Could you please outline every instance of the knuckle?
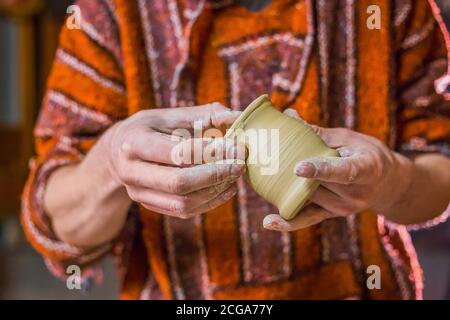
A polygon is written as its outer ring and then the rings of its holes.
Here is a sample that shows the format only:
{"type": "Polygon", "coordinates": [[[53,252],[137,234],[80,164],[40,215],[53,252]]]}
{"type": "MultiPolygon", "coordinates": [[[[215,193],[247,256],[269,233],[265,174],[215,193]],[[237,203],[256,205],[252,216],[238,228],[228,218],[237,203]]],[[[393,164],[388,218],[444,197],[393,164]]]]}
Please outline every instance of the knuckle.
{"type": "Polygon", "coordinates": [[[120,145],[120,154],[127,158],[131,158],[132,157],[133,147],[133,141],[129,139],[125,139],[120,145]]]}
{"type": "Polygon", "coordinates": [[[178,213],[178,217],[183,220],[187,220],[193,218],[193,214],[192,213],[184,212],[180,212],[182,213],[178,213]]]}
{"type": "Polygon", "coordinates": [[[123,172],[119,172],[118,177],[127,185],[132,185],[137,186],[141,185],[142,178],[138,175],[130,174],[123,172]]]}
{"type": "Polygon", "coordinates": [[[218,102],[213,102],[215,103],[211,103],[210,106],[211,110],[215,112],[219,112],[229,110],[229,109],[225,107],[225,106],[218,102]]]}
{"type": "Polygon", "coordinates": [[[384,170],[382,165],[375,164],[373,167],[373,173],[375,178],[378,179],[382,178],[384,174],[384,170]]]}
{"type": "Polygon", "coordinates": [[[125,174],[122,170],[118,170],[117,172],[117,176],[120,180],[121,181],[126,185],[131,185],[131,179],[129,175],[130,174],[125,174]]]}
{"type": "Polygon", "coordinates": [[[127,192],[129,197],[130,197],[130,199],[137,202],[141,202],[140,200],[140,196],[139,192],[138,192],[135,190],[131,188],[127,187],[126,188],[127,192]]]}
{"type": "Polygon", "coordinates": [[[366,155],[368,155],[367,159],[365,161],[365,168],[368,173],[372,177],[379,179],[378,178],[382,177],[384,169],[384,160],[382,155],[376,152],[370,152],[366,155]]]}
{"type": "Polygon", "coordinates": [[[319,165],[318,171],[321,173],[322,177],[327,179],[331,177],[333,173],[333,168],[331,164],[327,161],[323,161],[325,162],[321,162],[319,165]]]}
{"type": "Polygon", "coordinates": [[[348,173],[349,171],[348,181],[349,183],[353,183],[354,182],[360,178],[360,172],[359,168],[356,163],[352,162],[349,164],[349,168],[348,173]]]}
{"type": "Polygon", "coordinates": [[[170,202],[169,203],[169,210],[174,213],[181,217],[185,215],[186,213],[184,204],[182,201],[174,200],[170,202]]]}
{"type": "Polygon", "coordinates": [[[383,176],[384,170],[384,160],[383,160],[381,155],[379,154],[377,154],[374,158],[372,162],[372,168],[374,175],[376,178],[380,178],[383,176]]]}
{"type": "Polygon", "coordinates": [[[185,196],[184,196],[179,200],[179,204],[180,212],[187,214],[191,213],[193,206],[194,208],[193,202],[189,197],[185,196]]]}
{"type": "Polygon", "coordinates": [[[227,177],[231,176],[232,172],[232,166],[227,164],[228,165],[217,165],[213,167],[212,172],[212,178],[214,183],[218,183],[224,181],[227,177]]]}
{"type": "Polygon", "coordinates": [[[181,169],[178,169],[178,173],[172,178],[168,180],[168,191],[174,194],[182,194],[185,192],[186,188],[186,180],[185,176],[182,172],[181,169]]]}

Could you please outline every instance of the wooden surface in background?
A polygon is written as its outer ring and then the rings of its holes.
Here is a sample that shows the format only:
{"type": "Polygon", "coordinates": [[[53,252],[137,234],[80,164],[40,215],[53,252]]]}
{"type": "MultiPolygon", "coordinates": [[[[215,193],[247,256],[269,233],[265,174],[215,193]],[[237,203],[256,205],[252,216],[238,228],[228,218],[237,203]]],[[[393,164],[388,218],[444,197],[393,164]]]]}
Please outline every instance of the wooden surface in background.
{"type": "Polygon", "coordinates": [[[15,127],[0,125],[0,219],[6,215],[17,214],[20,210],[20,198],[24,182],[28,174],[28,163],[33,154],[33,140],[32,133],[36,119],[45,89],[46,80],[53,61],[58,42],[59,31],[64,18],[64,5],[69,5],[71,1],[48,1],[47,6],[41,11],[28,16],[24,15],[18,17],[14,15],[14,21],[19,27],[19,44],[18,53],[19,75],[19,90],[16,94],[20,96],[20,118],[19,125],[15,127]]]}
{"type": "Polygon", "coordinates": [[[5,127],[0,126],[0,143],[2,150],[2,155],[0,158],[0,193],[1,197],[0,206],[0,216],[9,213],[17,212],[18,207],[20,203],[20,196],[22,187],[26,177],[27,165],[22,161],[18,161],[21,157],[20,152],[21,134],[20,130],[17,128],[5,127]]]}

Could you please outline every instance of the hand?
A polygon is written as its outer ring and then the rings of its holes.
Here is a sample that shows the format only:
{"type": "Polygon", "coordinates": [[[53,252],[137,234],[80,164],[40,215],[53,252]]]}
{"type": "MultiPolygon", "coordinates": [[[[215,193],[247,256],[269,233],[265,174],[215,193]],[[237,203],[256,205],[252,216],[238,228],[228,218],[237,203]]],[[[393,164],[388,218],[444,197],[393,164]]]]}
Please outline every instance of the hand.
{"type": "MultiPolygon", "coordinates": [[[[314,158],[299,162],[293,170],[299,177],[315,179],[321,182],[320,186],[311,198],[311,204],[299,213],[297,217],[290,221],[285,221],[278,215],[270,215],[265,218],[263,223],[265,228],[280,231],[292,231],[305,228],[331,218],[348,216],[369,209],[373,209],[379,214],[389,217],[389,213],[401,199],[408,188],[412,179],[413,163],[407,158],[392,151],[380,141],[372,137],[342,128],[329,129],[313,126],[314,130],[325,142],[329,146],[339,151],[341,158],[332,157],[328,158],[314,158]]],[[[298,117],[294,110],[290,110],[285,113],[291,116],[298,117]]]]}
{"type": "MultiPolygon", "coordinates": [[[[147,110],[139,112],[116,126],[108,135],[107,150],[108,154],[107,161],[112,177],[125,187],[130,198],[150,210],[163,214],[186,219],[205,212],[221,205],[233,197],[237,193],[236,181],[244,173],[245,165],[240,163],[228,164],[218,164],[212,163],[193,165],[190,161],[195,153],[202,155],[206,148],[211,148],[211,140],[205,139],[186,139],[181,142],[172,135],[175,130],[193,131],[194,123],[201,123],[202,129],[227,127],[231,125],[239,114],[216,103],[205,106],[186,108],[147,110]]],[[[225,153],[224,156],[234,157],[236,153],[230,154],[225,147],[230,145],[221,140],[217,139],[215,146],[216,151],[225,153]]]]}

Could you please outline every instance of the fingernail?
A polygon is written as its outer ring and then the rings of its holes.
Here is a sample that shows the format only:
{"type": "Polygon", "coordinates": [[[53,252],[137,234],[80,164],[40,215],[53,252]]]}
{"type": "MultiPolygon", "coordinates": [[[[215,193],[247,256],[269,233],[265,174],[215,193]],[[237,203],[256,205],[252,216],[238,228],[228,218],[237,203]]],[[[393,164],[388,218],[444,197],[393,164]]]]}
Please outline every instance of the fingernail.
{"type": "Polygon", "coordinates": [[[315,165],[309,162],[302,162],[295,167],[295,171],[296,175],[307,178],[313,178],[315,174],[315,165]]]}
{"type": "Polygon", "coordinates": [[[276,224],[273,217],[271,216],[266,216],[263,221],[263,226],[266,228],[272,229],[273,228],[277,225],[276,224]]]}
{"type": "Polygon", "coordinates": [[[281,231],[288,230],[286,229],[290,226],[288,224],[280,219],[276,218],[275,216],[271,215],[272,216],[268,216],[263,220],[263,224],[264,228],[277,231],[281,231]]]}

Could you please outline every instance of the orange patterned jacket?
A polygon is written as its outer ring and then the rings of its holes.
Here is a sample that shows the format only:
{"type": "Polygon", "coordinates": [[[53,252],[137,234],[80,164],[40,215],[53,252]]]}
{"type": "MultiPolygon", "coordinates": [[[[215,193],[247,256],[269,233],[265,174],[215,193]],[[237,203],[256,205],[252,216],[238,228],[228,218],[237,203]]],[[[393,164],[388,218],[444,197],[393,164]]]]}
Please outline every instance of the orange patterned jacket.
{"type": "Polygon", "coordinates": [[[50,270],[63,278],[66,266],[73,264],[82,265],[84,280],[98,276],[98,263],[105,254],[113,254],[116,258],[121,284],[121,297],[125,299],[338,299],[353,298],[376,299],[420,299],[422,292],[421,271],[406,228],[391,225],[370,211],[352,217],[335,219],[291,234],[284,234],[263,230],[262,218],[271,208],[244,184],[237,198],[199,218],[183,221],[162,216],[132,205],[126,226],[118,239],[88,252],[63,242],[57,238],[43,209],[43,195],[47,178],[56,168],[81,161],[103,131],[115,122],[143,109],[197,105],[217,101],[239,110],[260,94],[268,92],[278,108],[294,107],[308,122],[332,127],[343,126],[376,137],[395,149],[404,152],[441,152],[449,154],[448,144],[450,135],[449,104],[434,92],[434,81],[445,73],[447,64],[444,42],[427,2],[406,0],[275,0],[260,12],[252,12],[230,1],[196,0],[78,0],[83,16],[81,30],[63,28],[45,99],[35,131],[37,156],[32,163],[30,176],[23,194],[22,223],[28,239],[43,256],[50,270]],[[380,290],[368,290],[366,285],[367,269],[371,265],[380,266],[382,274],[380,290]],[[367,26],[367,6],[376,4],[381,10],[381,30],[370,30],[367,26]]]}

